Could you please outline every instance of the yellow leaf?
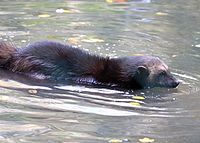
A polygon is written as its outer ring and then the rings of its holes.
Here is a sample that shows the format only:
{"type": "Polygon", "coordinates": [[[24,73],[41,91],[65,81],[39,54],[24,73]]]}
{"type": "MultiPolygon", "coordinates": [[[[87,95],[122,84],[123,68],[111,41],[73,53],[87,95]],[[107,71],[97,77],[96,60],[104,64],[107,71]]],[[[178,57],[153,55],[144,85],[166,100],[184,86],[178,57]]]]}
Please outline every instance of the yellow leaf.
{"type": "Polygon", "coordinates": [[[112,143],[122,143],[123,141],[124,140],[116,139],[112,139],[107,142],[112,143]]]}
{"type": "Polygon", "coordinates": [[[141,106],[141,104],[137,102],[130,102],[130,104],[134,106],[139,106],[137,107],[141,106]]]}
{"type": "Polygon", "coordinates": [[[131,98],[138,100],[144,100],[146,98],[142,96],[134,96],[131,98]]]}
{"type": "Polygon", "coordinates": [[[161,12],[157,12],[156,15],[163,16],[167,16],[169,14],[167,13],[161,12]]]}
{"type": "Polygon", "coordinates": [[[37,16],[41,18],[47,18],[51,16],[48,14],[41,14],[37,16]]]}
{"type": "Polygon", "coordinates": [[[80,38],[76,37],[70,37],[72,38],[68,38],[68,42],[71,44],[75,44],[76,45],[80,43],[80,38]]]}
{"type": "Polygon", "coordinates": [[[56,13],[72,13],[72,11],[63,9],[58,9],[57,8],[56,13]]]}
{"type": "Polygon", "coordinates": [[[151,143],[155,141],[156,140],[149,138],[145,137],[141,139],[138,140],[142,143],[151,143]]]}
{"type": "Polygon", "coordinates": [[[106,0],[106,2],[111,3],[114,1],[112,0],[106,0]]]}

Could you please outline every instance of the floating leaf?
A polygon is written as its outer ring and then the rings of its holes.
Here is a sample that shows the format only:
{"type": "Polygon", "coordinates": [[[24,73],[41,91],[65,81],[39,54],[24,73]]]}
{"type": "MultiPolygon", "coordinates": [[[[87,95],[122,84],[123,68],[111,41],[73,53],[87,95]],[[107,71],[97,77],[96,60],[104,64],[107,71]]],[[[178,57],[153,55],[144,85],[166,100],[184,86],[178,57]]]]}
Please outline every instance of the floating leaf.
{"type": "Polygon", "coordinates": [[[131,98],[138,100],[144,100],[146,98],[142,96],[134,96],[131,98]]]}
{"type": "Polygon", "coordinates": [[[72,13],[72,11],[63,9],[56,9],[56,13],[72,13]]]}
{"type": "Polygon", "coordinates": [[[139,106],[137,107],[141,106],[141,104],[137,102],[130,102],[130,104],[134,106],[139,106]]]}
{"type": "Polygon", "coordinates": [[[70,37],[72,38],[68,38],[68,42],[71,44],[75,44],[76,45],[80,43],[80,38],[78,37],[70,37]]]}
{"type": "Polygon", "coordinates": [[[33,94],[37,94],[39,92],[37,90],[33,89],[29,90],[28,89],[28,93],[33,94]]]}
{"type": "Polygon", "coordinates": [[[47,18],[51,16],[48,14],[41,14],[37,16],[41,18],[47,18]]]}
{"type": "Polygon", "coordinates": [[[167,13],[161,12],[157,12],[156,15],[163,16],[167,16],[169,14],[167,13]]]}
{"type": "Polygon", "coordinates": [[[156,140],[149,138],[145,137],[141,139],[138,140],[142,143],[151,143],[155,141],[156,140]]]}
{"type": "Polygon", "coordinates": [[[112,139],[107,142],[112,143],[122,143],[124,141],[120,139],[112,139]]]}
{"type": "Polygon", "coordinates": [[[96,38],[93,38],[93,36],[79,35],[75,37],[68,38],[68,41],[73,44],[77,44],[81,42],[94,43],[100,42],[104,42],[104,40],[96,38]]]}
{"type": "Polygon", "coordinates": [[[107,3],[113,3],[113,0],[106,0],[107,3]]]}
{"type": "Polygon", "coordinates": [[[60,8],[58,9],[56,9],[56,13],[81,13],[79,10],[75,9],[70,9],[68,10],[60,8]]]}

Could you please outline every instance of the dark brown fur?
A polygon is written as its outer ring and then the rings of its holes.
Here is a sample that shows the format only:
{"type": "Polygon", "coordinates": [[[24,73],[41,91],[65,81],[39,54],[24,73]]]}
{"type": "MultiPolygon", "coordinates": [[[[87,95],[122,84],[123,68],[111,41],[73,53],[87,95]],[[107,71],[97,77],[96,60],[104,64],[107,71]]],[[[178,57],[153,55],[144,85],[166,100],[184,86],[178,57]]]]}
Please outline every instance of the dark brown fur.
{"type": "Polygon", "coordinates": [[[49,79],[55,81],[72,81],[76,83],[86,83],[99,84],[116,85],[122,87],[134,89],[138,88],[142,88],[158,86],[163,87],[176,87],[179,83],[170,73],[167,66],[160,59],[156,57],[148,56],[138,56],[118,58],[106,58],[90,54],[86,52],[76,48],[66,45],[60,43],[47,41],[42,41],[44,42],[39,42],[29,45],[24,48],[17,49],[13,46],[8,44],[2,43],[0,45],[0,66],[5,69],[18,73],[22,74],[22,73],[36,78],[40,78],[49,79]],[[163,76],[159,73],[164,73],[163,76]]]}
{"type": "Polygon", "coordinates": [[[12,44],[8,43],[0,42],[0,65],[3,65],[11,58],[12,54],[16,52],[16,50],[12,44]]]}

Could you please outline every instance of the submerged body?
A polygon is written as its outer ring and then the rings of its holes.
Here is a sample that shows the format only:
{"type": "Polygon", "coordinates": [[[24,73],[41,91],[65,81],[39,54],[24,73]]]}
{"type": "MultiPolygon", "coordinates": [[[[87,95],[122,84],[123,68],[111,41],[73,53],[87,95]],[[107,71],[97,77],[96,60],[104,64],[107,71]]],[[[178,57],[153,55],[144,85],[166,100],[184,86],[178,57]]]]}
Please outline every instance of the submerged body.
{"type": "Polygon", "coordinates": [[[76,48],[56,42],[46,41],[41,42],[37,42],[33,44],[29,45],[24,48],[17,49],[13,46],[8,44],[0,43],[0,67],[17,73],[23,74],[37,78],[48,79],[54,81],[60,81],[64,82],[67,81],[71,81],[75,83],[84,83],[99,84],[116,85],[123,88],[138,89],[142,88],[155,87],[167,87],[172,88],[177,87],[179,83],[176,78],[172,76],[168,69],[167,65],[157,57],[149,56],[137,56],[117,58],[101,57],[96,55],[92,55],[80,49],[76,48]]]}

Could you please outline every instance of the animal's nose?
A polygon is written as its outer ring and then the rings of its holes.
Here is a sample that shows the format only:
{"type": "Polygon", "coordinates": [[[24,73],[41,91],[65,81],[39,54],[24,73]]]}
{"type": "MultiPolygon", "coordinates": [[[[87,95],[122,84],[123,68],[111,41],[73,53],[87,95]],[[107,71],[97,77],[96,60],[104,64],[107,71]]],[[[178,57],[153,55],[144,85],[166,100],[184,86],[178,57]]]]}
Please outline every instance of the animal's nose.
{"type": "Polygon", "coordinates": [[[175,88],[181,83],[179,82],[181,81],[177,80],[173,82],[172,87],[175,88]]]}

